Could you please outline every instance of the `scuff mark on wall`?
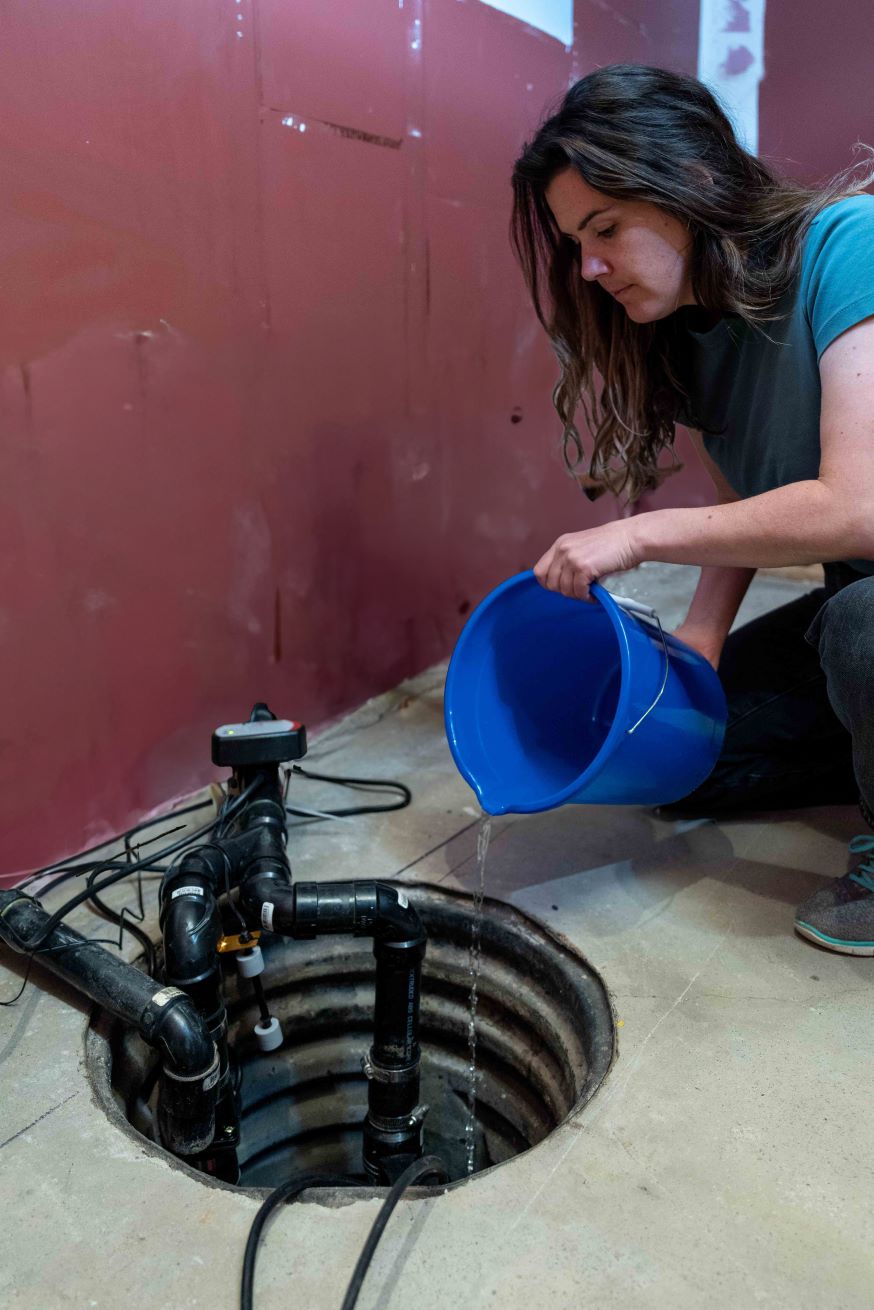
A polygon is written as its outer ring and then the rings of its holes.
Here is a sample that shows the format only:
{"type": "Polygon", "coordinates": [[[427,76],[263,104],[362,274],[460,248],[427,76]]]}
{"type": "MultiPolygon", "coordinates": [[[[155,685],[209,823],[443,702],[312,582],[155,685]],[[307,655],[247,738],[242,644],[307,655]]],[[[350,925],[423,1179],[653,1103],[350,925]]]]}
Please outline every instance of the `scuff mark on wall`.
{"type": "Polygon", "coordinates": [[[431,292],[430,242],[426,233],[424,244],[425,280],[425,311],[426,315],[430,312],[431,292]]]}
{"type": "Polygon", "coordinates": [[[259,598],[264,609],[269,602],[264,595],[264,579],[271,572],[272,554],[272,540],[269,522],[262,505],[238,505],[234,508],[230,535],[231,553],[227,599],[227,609],[232,619],[241,627],[253,635],[261,634],[263,626],[257,612],[259,598]]]}
{"type": "Polygon", "coordinates": [[[376,134],[344,125],[326,122],[324,126],[346,138],[353,139],[391,149],[399,149],[403,143],[401,139],[397,139],[376,134]]]}
{"type": "Polygon", "coordinates": [[[274,603],[273,644],[272,656],[273,662],[277,664],[281,662],[282,658],[282,609],[281,594],[278,585],[275,590],[274,603]]]}
{"type": "Polygon", "coordinates": [[[304,134],[311,125],[337,134],[345,138],[385,148],[397,150],[401,148],[404,139],[382,135],[347,125],[309,117],[305,120],[300,116],[268,105],[267,112],[282,114],[282,125],[304,134]]]}
{"type": "Polygon", "coordinates": [[[25,406],[26,426],[28,434],[32,435],[33,427],[32,384],[30,366],[23,362],[20,366],[21,379],[25,398],[25,406]]]}
{"type": "Polygon", "coordinates": [[[116,601],[113,596],[100,589],[87,589],[83,598],[83,609],[90,615],[97,614],[116,605],[116,601]]]}
{"type": "Polygon", "coordinates": [[[131,334],[134,346],[137,376],[138,389],[141,400],[145,401],[147,396],[148,370],[148,365],[144,349],[151,334],[146,331],[138,331],[131,334]]]}

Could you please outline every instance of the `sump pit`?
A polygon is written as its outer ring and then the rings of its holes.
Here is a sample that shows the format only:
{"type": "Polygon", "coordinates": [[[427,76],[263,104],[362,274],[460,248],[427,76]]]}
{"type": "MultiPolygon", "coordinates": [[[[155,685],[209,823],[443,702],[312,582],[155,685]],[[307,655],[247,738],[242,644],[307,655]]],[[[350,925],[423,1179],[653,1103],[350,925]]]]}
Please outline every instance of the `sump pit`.
{"type": "MultiPolygon", "coordinates": [[[[273,936],[261,938],[266,967],[262,979],[271,1010],[282,1022],[284,1046],[265,1055],[257,1048],[251,1029],[259,1014],[250,988],[231,965],[225,982],[230,1044],[241,1074],[240,1187],[274,1187],[301,1169],[364,1177],[361,1161],[361,1126],[367,1106],[367,1084],[361,1061],[372,1040],[374,959],[368,938],[330,937],[301,942],[273,936]]],[[[535,922],[506,904],[486,898],[482,922],[477,1014],[476,1172],[503,1163],[538,1143],[589,1100],[609,1070],[616,1036],[606,989],[588,963],[535,922]]],[[[473,918],[471,897],[420,883],[404,888],[427,928],[428,946],[423,968],[420,1031],[422,1052],[420,1100],[430,1107],[425,1123],[425,1150],[444,1159],[453,1181],[467,1176],[465,1129],[468,1113],[469,948],[473,918]]],[[[137,1033],[101,1011],[93,1018],[87,1041],[88,1067],[100,1101],[115,1122],[145,1138],[171,1162],[181,1164],[154,1141],[153,1115],[157,1058],[137,1033]]]]}

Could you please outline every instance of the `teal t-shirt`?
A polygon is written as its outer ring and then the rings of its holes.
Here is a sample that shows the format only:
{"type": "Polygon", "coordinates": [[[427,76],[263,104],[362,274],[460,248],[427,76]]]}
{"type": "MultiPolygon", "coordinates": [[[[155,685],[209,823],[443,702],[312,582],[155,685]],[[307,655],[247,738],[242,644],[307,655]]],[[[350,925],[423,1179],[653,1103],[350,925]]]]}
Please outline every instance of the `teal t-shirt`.
{"type": "MultiPolygon", "coordinates": [[[[822,353],[840,334],[874,313],[874,196],[860,195],[837,201],[818,214],[806,231],[799,274],[775,310],[786,317],[762,325],[771,341],[731,314],[705,332],[685,328],[688,338],[683,370],[690,395],[703,422],[703,444],[737,494],[744,499],[798,481],[819,476],[821,386],[818,365],[822,353]]],[[[852,568],[874,575],[874,560],[848,560],[852,568]]]]}

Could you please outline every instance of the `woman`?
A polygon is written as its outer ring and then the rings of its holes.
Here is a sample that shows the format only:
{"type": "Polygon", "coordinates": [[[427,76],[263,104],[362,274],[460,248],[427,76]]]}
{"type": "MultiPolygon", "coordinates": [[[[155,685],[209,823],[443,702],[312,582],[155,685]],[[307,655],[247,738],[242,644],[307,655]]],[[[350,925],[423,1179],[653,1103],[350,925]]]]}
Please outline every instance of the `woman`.
{"type": "MultiPolygon", "coordinates": [[[[590,500],[608,490],[634,501],[676,469],[658,466],[660,453],[672,449],[676,422],[686,424],[715,488],[714,505],[651,511],[559,537],[534,568],[542,586],[587,601],[590,582],[649,560],[702,566],[688,615],[676,633],[717,667],[728,697],[729,719],[723,753],[711,777],[676,809],[696,813],[860,801],[864,820],[874,828],[874,197],[861,193],[874,177],[870,147],[862,179],[850,180],[851,168],[820,189],[780,178],[742,149],[713,95],[697,80],[656,68],[619,64],[598,70],[575,84],[517,161],[514,172],[513,241],[541,322],[551,337],[562,369],[553,400],[563,423],[566,460],[590,500]],[[825,586],[727,635],[757,567],[824,563],[825,586]],[[573,418],[580,400],[595,444],[587,468],[573,418]]],[[[850,843],[861,864],[797,908],[796,930],[825,947],[848,954],[874,955],[874,838],[862,835],[850,843]]]]}

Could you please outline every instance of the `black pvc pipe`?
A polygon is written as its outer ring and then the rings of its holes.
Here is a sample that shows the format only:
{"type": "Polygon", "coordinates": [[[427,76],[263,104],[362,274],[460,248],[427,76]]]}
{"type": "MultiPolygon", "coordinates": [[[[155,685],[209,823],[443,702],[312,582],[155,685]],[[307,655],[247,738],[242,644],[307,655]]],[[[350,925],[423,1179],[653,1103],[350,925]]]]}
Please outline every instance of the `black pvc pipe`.
{"type": "Polygon", "coordinates": [[[214,1025],[223,1008],[220,972],[214,952],[222,928],[216,900],[223,890],[237,889],[237,907],[248,927],[300,939],[325,934],[349,933],[373,937],[376,972],[373,1043],[367,1060],[368,1110],[364,1125],[364,1162],[370,1177],[383,1179],[422,1153],[421,1124],[424,1111],[418,1105],[420,1055],[418,1037],[421,966],[427,938],[417,914],[399,887],[373,881],[293,884],[285,848],[285,813],[277,765],[239,768],[236,783],[242,791],[256,783],[257,794],[236,819],[230,831],[187,854],[161,889],[161,911],[167,978],[184,989],[200,1007],[218,1041],[224,1090],[227,1064],[223,1041],[214,1025]]]}
{"type": "MultiPolygon", "coordinates": [[[[145,1041],[163,1052],[158,1113],[162,1141],[176,1154],[192,1154],[207,1147],[214,1134],[216,1094],[219,1075],[218,1054],[203,1019],[189,998],[179,989],[161,984],[61,922],[54,928],[37,953],[41,963],[101,1006],[138,1029],[145,1041]]],[[[29,942],[40,939],[51,916],[36,900],[13,889],[0,892],[0,937],[14,950],[27,953],[29,942]]]]}

